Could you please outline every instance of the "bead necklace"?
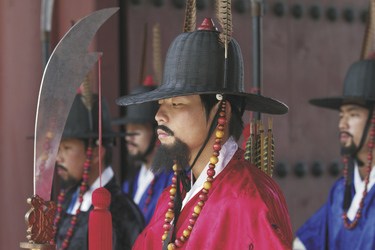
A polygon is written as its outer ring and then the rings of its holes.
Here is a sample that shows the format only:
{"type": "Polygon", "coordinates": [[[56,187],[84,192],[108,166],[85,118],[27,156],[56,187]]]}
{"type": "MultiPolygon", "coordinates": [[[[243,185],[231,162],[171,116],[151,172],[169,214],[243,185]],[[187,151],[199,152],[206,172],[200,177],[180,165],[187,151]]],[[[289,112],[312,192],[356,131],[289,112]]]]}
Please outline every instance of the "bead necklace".
{"type": "MultiPolygon", "coordinates": [[[[342,218],[343,219],[345,228],[350,229],[354,229],[357,225],[358,221],[361,217],[362,213],[362,209],[364,206],[364,200],[368,192],[368,188],[369,178],[371,170],[373,156],[372,155],[374,146],[375,136],[375,110],[372,115],[371,124],[370,137],[370,141],[368,145],[368,149],[369,149],[367,160],[368,160],[368,165],[366,169],[367,174],[364,180],[365,182],[365,187],[362,198],[359,205],[359,209],[357,211],[355,218],[353,222],[349,222],[349,220],[347,216],[347,213],[344,209],[343,213],[342,218]]],[[[347,167],[348,159],[347,155],[344,159],[344,161],[345,167],[343,172],[345,180],[343,185],[346,185],[347,177],[347,167]]]]}
{"type": "MultiPolygon", "coordinates": [[[[224,100],[222,103],[221,112],[219,113],[218,124],[216,134],[215,142],[213,146],[214,151],[213,156],[210,157],[209,169],[207,171],[207,180],[204,182],[202,192],[199,196],[199,200],[200,200],[194,208],[194,212],[189,220],[189,224],[188,228],[183,231],[183,235],[175,240],[174,243],[168,243],[168,250],[171,250],[181,248],[188,239],[190,235],[196,221],[208,198],[207,194],[208,194],[214,180],[213,176],[215,175],[215,165],[218,161],[218,157],[220,154],[222,138],[224,134],[224,126],[227,122],[226,117],[226,104],[224,100]]],[[[174,174],[170,191],[170,200],[168,203],[168,211],[165,216],[165,223],[163,227],[165,231],[162,237],[162,243],[163,245],[172,226],[170,223],[174,217],[174,201],[176,192],[177,182],[177,175],[181,168],[175,163],[173,166],[174,174]]]]}
{"type": "MultiPolygon", "coordinates": [[[[88,148],[86,152],[86,159],[84,165],[84,169],[82,177],[83,179],[81,183],[79,197],[79,206],[72,218],[70,223],[71,225],[69,229],[66,234],[65,238],[62,244],[62,248],[59,248],[59,250],[65,250],[69,246],[70,240],[74,233],[74,228],[77,222],[77,217],[80,213],[80,209],[83,201],[83,196],[87,189],[87,185],[91,163],[92,151],[92,143],[90,139],[88,148]]],[[[57,206],[57,211],[56,216],[54,221],[53,232],[53,240],[51,240],[50,244],[56,244],[56,238],[58,230],[58,225],[61,219],[62,205],[65,199],[65,190],[62,188],[58,197],[57,206]]]]}
{"type": "Polygon", "coordinates": [[[151,180],[150,186],[147,192],[148,196],[146,200],[145,201],[145,205],[142,211],[144,215],[145,214],[146,214],[148,206],[151,201],[151,200],[153,193],[153,188],[156,181],[156,177],[157,179],[156,175],[152,181],[151,180]]]}

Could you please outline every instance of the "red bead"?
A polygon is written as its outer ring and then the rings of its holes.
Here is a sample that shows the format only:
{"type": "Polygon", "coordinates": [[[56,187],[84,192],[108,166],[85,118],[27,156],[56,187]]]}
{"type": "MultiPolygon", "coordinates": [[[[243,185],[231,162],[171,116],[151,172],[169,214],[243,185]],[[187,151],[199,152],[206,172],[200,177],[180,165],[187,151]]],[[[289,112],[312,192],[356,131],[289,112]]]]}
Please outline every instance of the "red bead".
{"type": "Polygon", "coordinates": [[[168,203],[168,207],[170,208],[174,208],[174,202],[170,201],[168,203]]]}
{"type": "Polygon", "coordinates": [[[81,196],[79,199],[80,204],[81,203],[83,202],[83,198],[81,196]]]}
{"type": "Polygon", "coordinates": [[[68,231],[67,234],[68,236],[72,236],[72,231],[68,231]]]}
{"type": "Polygon", "coordinates": [[[89,162],[85,162],[84,165],[84,167],[90,167],[90,163],[89,162]]]}
{"type": "Polygon", "coordinates": [[[215,151],[220,151],[221,149],[221,145],[218,143],[214,143],[213,148],[215,151]]]}
{"type": "Polygon", "coordinates": [[[67,242],[63,242],[62,245],[63,248],[67,248],[68,244],[67,242]]]}
{"type": "Polygon", "coordinates": [[[362,202],[360,202],[360,207],[361,209],[364,205],[364,203],[362,202]]]}
{"type": "Polygon", "coordinates": [[[213,176],[215,175],[215,170],[213,169],[208,169],[207,171],[207,175],[212,177],[213,176]]]}
{"type": "Polygon", "coordinates": [[[183,243],[179,238],[175,240],[175,245],[180,248],[185,244],[183,243]]]}
{"type": "Polygon", "coordinates": [[[346,156],[344,159],[344,163],[347,163],[348,162],[348,158],[346,156]]]}
{"type": "Polygon", "coordinates": [[[58,201],[64,201],[64,197],[60,195],[58,198],[58,201]]]}
{"type": "Polygon", "coordinates": [[[342,218],[345,222],[347,219],[347,215],[345,213],[343,216],[342,214],[342,218]]]}
{"type": "Polygon", "coordinates": [[[167,223],[163,225],[163,228],[167,231],[169,231],[171,228],[171,224],[167,223]]]}
{"type": "Polygon", "coordinates": [[[221,116],[218,120],[218,123],[221,125],[225,125],[227,121],[226,118],[222,117],[221,116]]]}
{"type": "Polygon", "coordinates": [[[375,118],[372,118],[371,121],[372,125],[373,124],[375,123],[375,118]]]}
{"type": "Polygon", "coordinates": [[[208,198],[207,194],[203,193],[202,192],[199,196],[199,199],[203,201],[207,201],[208,198]]]}
{"type": "Polygon", "coordinates": [[[356,217],[358,219],[360,219],[361,218],[361,214],[358,214],[357,212],[356,217]]]}
{"type": "Polygon", "coordinates": [[[177,183],[177,179],[176,176],[173,176],[172,179],[172,183],[176,184],[177,183]]]}
{"type": "Polygon", "coordinates": [[[57,212],[61,213],[62,209],[63,208],[59,207],[57,208],[57,212]]]}
{"type": "Polygon", "coordinates": [[[196,218],[190,218],[189,221],[190,224],[193,225],[195,224],[196,220],[196,218]]]}
{"type": "Polygon", "coordinates": [[[371,154],[369,154],[367,158],[368,160],[372,160],[373,158],[371,154]]]}
{"type": "Polygon", "coordinates": [[[76,221],[74,220],[72,220],[71,223],[71,225],[75,226],[76,225],[76,221]]]}
{"type": "Polygon", "coordinates": [[[81,192],[85,192],[87,188],[86,186],[81,186],[80,188],[81,192]]]}
{"type": "Polygon", "coordinates": [[[366,196],[367,195],[367,191],[364,191],[363,194],[363,196],[366,196]]]}
{"type": "Polygon", "coordinates": [[[368,145],[369,148],[372,149],[373,149],[374,145],[374,143],[370,142],[368,145]]]}
{"type": "Polygon", "coordinates": [[[374,136],[375,135],[375,131],[373,130],[370,131],[370,136],[374,136]]]}

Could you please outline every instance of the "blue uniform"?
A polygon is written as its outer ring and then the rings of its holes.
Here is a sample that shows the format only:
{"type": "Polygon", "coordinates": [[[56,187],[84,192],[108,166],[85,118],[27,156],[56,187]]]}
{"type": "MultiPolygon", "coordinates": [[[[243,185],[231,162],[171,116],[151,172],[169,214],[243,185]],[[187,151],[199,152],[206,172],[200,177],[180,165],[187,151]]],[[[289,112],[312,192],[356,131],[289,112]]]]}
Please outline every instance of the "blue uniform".
{"type": "MultiPolygon", "coordinates": [[[[340,178],[332,187],[327,201],[322,207],[296,232],[296,236],[300,239],[308,250],[313,249],[350,249],[352,250],[375,249],[375,188],[371,188],[364,200],[364,206],[362,210],[362,216],[359,220],[357,226],[351,230],[346,229],[342,218],[343,210],[342,206],[343,204],[345,187],[344,184],[344,178],[340,178]]],[[[352,198],[354,195],[354,187],[352,193],[352,198]]]]}
{"type": "MultiPolygon", "coordinates": [[[[152,194],[150,198],[150,195],[151,183],[143,194],[138,206],[142,212],[144,216],[145,220],[145,225],[147,225],[151,219],[153,215],[157,202],[163,190],[167,187],[172,184],[172,178],[174,175],[173,171],[166,173],[162,172],[155,175],[154,182],[152,186],[152,194]],[[146,201],[150,199],[150,200],[146,209],[146,201]]],[[[140,168],[139,168],[135,177],[131,179],[126,180],[123,185],[123,191],[128,194],[134,199],[135,195],[137,191],[138,187],[139,174],[140,168]]]]}

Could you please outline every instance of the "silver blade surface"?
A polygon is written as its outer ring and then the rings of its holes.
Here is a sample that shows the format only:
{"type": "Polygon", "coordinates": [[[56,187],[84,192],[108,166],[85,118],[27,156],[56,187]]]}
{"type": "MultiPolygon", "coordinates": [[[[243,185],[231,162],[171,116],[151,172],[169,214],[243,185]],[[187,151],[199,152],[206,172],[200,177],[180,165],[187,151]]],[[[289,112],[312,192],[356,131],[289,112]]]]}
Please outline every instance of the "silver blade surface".
{"type": "Polygon", "coordinates": [[[47,201],[51,199],[51,190],[56,159],[59,145],[62,135],[66,120],[76,94],[84,78],[98,59],[98,53],[93,53],[87,54],[88,48],[96,32],[106,20],[116,12],[119,8],[109,8],[101,10],[95,12],[82,19],[73,26],[60,41],[51,55],[45,69],[43,76],[39,93],[35,125],[34,146],[34,195],[37,195],[47,201]]]}

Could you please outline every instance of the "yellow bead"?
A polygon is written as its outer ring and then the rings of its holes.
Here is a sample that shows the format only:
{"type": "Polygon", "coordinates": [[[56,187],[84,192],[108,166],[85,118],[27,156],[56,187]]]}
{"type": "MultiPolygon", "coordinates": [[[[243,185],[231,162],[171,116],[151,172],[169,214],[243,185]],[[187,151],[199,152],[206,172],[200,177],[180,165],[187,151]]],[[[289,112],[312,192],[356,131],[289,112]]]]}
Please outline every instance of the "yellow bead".
{"type": "Polygon", "coordinates": [[[165,216],[167,218],[172,219],[174,215],[172,212],[168,211],[165,216]]]}
{"type": "Polygon", "coordinates": [[[53,133],[51,132],[47,132],[46,135],[47,138],[52,138],[53,137],[53,133]]]}
{"type": "Polygon", "coordinates": [[[178,170],[178,165],[176,164],[173,165],[173,170],[176,171],[178,170]]]}
{"type": "Polygon", "coordinates": [[[204,189],[210,190],[212,186],[212,183],[207,181],[206,182],[205,181],[203,185],[204,189]]]}
{"type": "Polygon", "coordinates": [[[168,248],[168,250],[173,250],[174,248],[173,247],[173,243],[169,243],[168,248]]]}
{"type": "Polygon", "coordinates": [[[48,159],[48,155],[47,154],[43,154],[42,156],[42,160],[46,161],[48,159]]]}
{"type": "Polygon", "coordinates": [[[211,156],[210,161],[212,164],[216,164],[218,162],[218,158],[215,156],[211,156]]]}
{"type": "Polygon", "coordinates": [[[216,133],[216,137],[218,138],[222,138],[224,136],[224,132],[220,130],[217,130],[216,133]]]}
{"type": "Polygon", "coordinates": [[[194,211],[196,214],[200,214],[201,210],[201,207],[200,206],[196,206],[194,207],[194,211]]]}
{"type": "Polygon", "coordinates": [[[170,194],[173,195],[176,193],[176,188],[171,188],[170,190],[170,194]]]}
{"type": "Polygon", "coordinates": [[[189,237],[191,232],[189,231],[191,230],[186,229],[183,231],[183,235],[186,237],[189,237]]]}
{"type": "Polygon", "coordinates": [[[168,234],[164,234],[162,237],[162,241],[166,241],[164,240],[166,239],[168,234]]]}

